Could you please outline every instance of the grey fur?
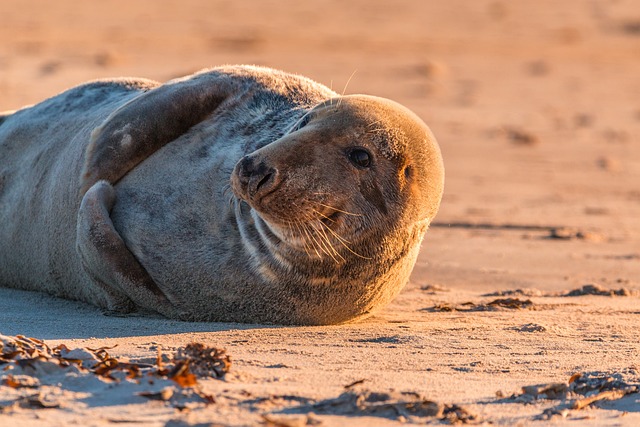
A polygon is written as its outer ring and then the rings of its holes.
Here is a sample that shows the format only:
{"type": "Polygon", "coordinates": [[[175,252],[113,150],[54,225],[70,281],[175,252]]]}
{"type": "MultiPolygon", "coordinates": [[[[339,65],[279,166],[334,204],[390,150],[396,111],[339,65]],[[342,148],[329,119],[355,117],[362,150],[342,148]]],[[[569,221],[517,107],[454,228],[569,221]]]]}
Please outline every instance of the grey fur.
{"type": "Polygon", "coordinates": [[[42,291],[120,311],[129,311],[139,307],[154,310],[170,317],[197,320],[315,324],[339,323],[364,316],[388,302],[406,283],[428,224],[438,210],[443,184],[443,168],[437,144],[424,124],[404,108],[392,102],[371,97],[339,97],[327,88],[306,78],[264,68],[239,66],[212,69],[162,85],[148,80],[99,81],[80,86],[36,105],[0,117],[0,285],[42,291]],[[256,193],[249,194],[246,185],[240,183],[239,159],[246,157],[276,172],[256,193]],[[350,143],[368,148],[376,160],[369,170],[351,170],[346,155],[350,143]],[[311,124],[297,130],[296,123],[311,110],[311,124]],[[273,184],[275,197],[260,193],[273,184]]]}

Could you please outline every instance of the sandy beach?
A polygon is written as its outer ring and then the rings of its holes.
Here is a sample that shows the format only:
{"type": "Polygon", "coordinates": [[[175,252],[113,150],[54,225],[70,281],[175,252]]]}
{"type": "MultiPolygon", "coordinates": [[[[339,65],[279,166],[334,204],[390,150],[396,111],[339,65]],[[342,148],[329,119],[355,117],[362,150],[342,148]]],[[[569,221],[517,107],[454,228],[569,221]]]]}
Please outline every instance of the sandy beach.
{"type": "Polygon", "coordinates": [[[364,93],[391,98],[414,110],[431,128],[441,146],[446,169],[445,193],[439,214],[427,234],[409,284],[388,307],[367,320],[345,325],[314,327],[179,322],[148,314],[119,316],[82,303],[57,299],[43,294],[0,288],[0,426],[110,425],[181,426],[391,426],[424,424],[640,426],[640,10],[633,0],[509,2],[505,0],[408,1],[234,2],[224,0],[60,2],[4,0],[0,5],[0,111],[19,109],[89,80],[118,76],[135,76],[164,81],[220,64],[258,64],[303,74],[342,93],[364,93]],[[186,346],[195,342],[227,353],[206,353],[219,368],[208,365],[192,377],[179,370],[187,356],[192,367],[205,359],[186,355],[186,346]]]}

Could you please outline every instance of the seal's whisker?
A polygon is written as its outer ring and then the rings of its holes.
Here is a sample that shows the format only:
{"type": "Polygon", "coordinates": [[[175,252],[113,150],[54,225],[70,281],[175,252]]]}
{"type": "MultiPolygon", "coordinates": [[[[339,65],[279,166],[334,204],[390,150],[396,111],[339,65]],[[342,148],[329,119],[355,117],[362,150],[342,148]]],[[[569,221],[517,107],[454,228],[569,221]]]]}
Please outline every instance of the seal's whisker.
{"type": "Polygon", "coordinates": [[[383,121],[383,119],[382,119],[375,121],[368,124],[369,128],[371,126],[377,125],[375,124],[382,123],[383,121]]]}
{"type": "Polygon", "coordinates": [[[311,235],[314,240],[317,244],[319,249],[324,253],[330,256],[332,256],[331,255],[327,248],[323,243],[321,236],[318,234],[317,230],[313,225],[311,222],[306,224],[307,225],[311,235]]]}
{"type": "Polygon", "coordinates": [[[328,238],[323,228],[317,228],[314,224],[314,222],[309,223],[313,229],[317,232],[317,234],[321,240],[325,243],[325,247],[326,247],[331,250],[334,254],[338,254],[337,252],[328,238]]]}
{"type": "Polygon", "coordinates": [[[324,204],[319,202],[314,202],[321,206],[325,207],[344,214],[354,216],[358,216],[360,217],[364,215],[360,214],[357,214],[342,210],[329,205],[324,204]]]}
{"type": "Polygon", "coordinates": [[[317,248],[314,242],[316,242],[312,235],[310,233],[308,229],[307,224],[301,223],[302,228],[304,231],[306,235],[310,240],[309,240],[311,247],[316,254],[319,258],[322,258],[321,254],[319,253],[317,248]]]}
{"type": "Polygon", "coordinates": [[[346,261],[346,260],[335,248],[329,237],[326,233],[326,231],[322,228],[323,226],[331,231],[332,231],[328,226],[320,221],[318,221],[321,225],[319,231],[331,249],[334,253],[336,255],[344,261],[346,261]]]}
{"type": "MultiPolygon", "coordinates": [[[[323,258],[320,252],[322,252],[330,256],[331,255],[316,238],[314,234],[315,228],[310,227],[309,222],[315,219],[311,214],[312,213],[307,213],[296,221],[304,232],[307,237],[304,241],[305,246],[310,246],[319,258],[323,258]]],[[[298,209],[300,207],[294,202],[291,204],[298,209]]],[[[310,257],[310,254],[305,247],[305,251],[310,257]]],[[[302,232],[300,235],[302,236],[302,232]]]]}
{"type": "Polygon", "coordinates": [[[296,221],[287,220],[286,222],[288,227],[289,233],[289,237],[293,240],[300,240],[302,243],[304,249],[304,242],[301,238],[296,221]],[[298,231],[298,233],[295,232],[298,231]]]}
{"type": "Polygon", "coordinates": [[[313,222],[309,223],[309,224],[313,230],[317,233],[317,235],[326,251],[330,257],[335,261],[333,262],[339,263],[335,256],[336,255],[344,261],[345,260],[337,251],[333,246],[328,237],[322,228],[319,229],[314,226],[313,222]]]}
{"type": "Polygon", "coordinates": [[[369,260],[373,258],[367,257],[356,252],[344,242],[348,242],[337,233],[325,224],[321,222],[320,223],[336,237],[339,243],[343,246],[350,252],[360,258],[369,260]]]}
{"type": "MultiPolygon", "coordinates": [[[[338,239],[347,244],[352,243],[344,238],[338,234],[326,224],[322,221],[320,221],[320,223],[329,229],[338,239]]],[[[317,211],[314,212],[316,212],[321,216],[327,219],[332,222],[336,222],[335,221],[321,213],[317,211]]]]}
{"type": "Polygon", "coordinates": [[[346,92],[348,86],[350,82],[356,73],[357,71],[357,69],[355,69],[347,81],[343,89],[341,96],[338,100],[336,107],[337,108],[339,108],[342,100],[342,98],[346,92]]]}
{"type": "Polygon", "coordinates": [[[229,206],[233,206],[239,202],[238,198],[234,195],[236,194],[231,193],[228,200],[229,206]]]}
{"type": "Polygon", "coordinates": [[[334,223],[337,222],[333,219],[314,209],[313,208],[313,212],[314,212],[318,215],[322,217],[328,221],[332,222],[330,223],[334,223]]]}
{"type": "Polygon", "coordinates": [[[300,222],[298,222],[300,228],[301,236],[302,237],[304,232],[305,242],[305,247],[307,247],[312,251],[314,251],[319,257],[320,255],[317,251],[311,240],[307,230],[304,224],[300,222]]]}
{"type": "Polygon", "coordinates": [[[310,233],[312,237],[317,244],[319,249],[324,253],[334,259],[335,263],[337,261],[326,245],[323,241],[321,236],[318,232],[318,230],[314,227],[312,222],[306,224],[309,228],[310,233]]]}
{"type": "Polygon", "coordinates": [[[226,184],[226,185],[222,187],[221,194],[223,198],[229,195],[229,203],[231,206],[234,195],[232,191],[230,195],[229,192],[231,190],[231,186],[230,184],[226,184]]]}
{"type": "Polygon", "coordinates": [[[298,221],[293,222],[293,223],[297,230],[299,234],[299,237],[302,242],[303,246],[303,248],[308,257],[312,257],[309,251],[309,244],[308,240],[304,237],[300,226],[300,222],[298,221]]]}
{"type": "MultiPolygon", "coordinates": [[[[301,223],[301,224],[304,223],[312,221],[316,219],[313,215],[313,212],[305,212],[302,217],[297,221],[301,223]]],[[[291,203],[293,207],[297,208],[301,210],[299,205],[292,201],[291,203]]]]}

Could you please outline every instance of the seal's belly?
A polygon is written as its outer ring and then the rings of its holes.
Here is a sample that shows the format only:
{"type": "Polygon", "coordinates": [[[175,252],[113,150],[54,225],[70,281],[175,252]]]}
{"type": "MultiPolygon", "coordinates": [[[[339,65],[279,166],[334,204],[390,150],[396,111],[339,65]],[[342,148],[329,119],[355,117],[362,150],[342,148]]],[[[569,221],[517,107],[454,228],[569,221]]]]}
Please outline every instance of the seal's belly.
{"type": "Polygon", "coordinates": [[[171,301],[176,305],[186,307],[191,311],[217,310],[215,304],[232,303],[243,294],[239,283],[256,284],[259,280],[248,267],[248,255],[239,232],[231,201],[233,196],[229,184],[230,176],[237,161],[257,146],[264,145],[273,137],[270,133],[243,134],[216,120],[193,129],[166,146],[137,166],[116,184],[116,203],[111,213],[113,223],[129,249],[171,301]],[[201,308],[194,306],[194,291],[200,296],[201,308]]]}

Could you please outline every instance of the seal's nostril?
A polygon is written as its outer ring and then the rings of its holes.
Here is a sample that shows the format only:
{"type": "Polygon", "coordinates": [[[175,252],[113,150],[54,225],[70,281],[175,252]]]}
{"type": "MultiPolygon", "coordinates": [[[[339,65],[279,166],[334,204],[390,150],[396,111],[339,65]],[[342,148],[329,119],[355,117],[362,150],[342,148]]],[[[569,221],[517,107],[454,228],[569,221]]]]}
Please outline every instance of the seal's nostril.
{"type": "Polygon", "coordinates": [[[264,185],[270,180],[273,175],[274,174],[270,172],[266,174],[265,175],[257,184],[256,187],[256,192],[260,190],[260,188],[264,185]]]}
{"type": "Polygon", "coordinates": [[[237,192],[253,200],[258,199],[269,193],[278,182],[279,174],[277,169],[267,165],[266,161],[256,159],[256,157],[247,155],[241,158],[236,165],[233,173],[232,184],[237,192]]]}

